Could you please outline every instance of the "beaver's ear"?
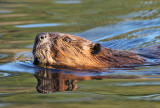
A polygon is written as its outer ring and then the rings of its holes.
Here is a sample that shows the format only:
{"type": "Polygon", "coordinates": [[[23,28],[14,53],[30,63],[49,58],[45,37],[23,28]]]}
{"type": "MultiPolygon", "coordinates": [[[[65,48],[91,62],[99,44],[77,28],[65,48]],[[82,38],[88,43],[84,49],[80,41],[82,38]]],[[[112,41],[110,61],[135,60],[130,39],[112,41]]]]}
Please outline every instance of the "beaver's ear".
{"type": "Polygon", "coordinates": [[[97,43],[92,43],[91,46],[91,54],[95,55],[101,52],[101,44],[97,43]]]}

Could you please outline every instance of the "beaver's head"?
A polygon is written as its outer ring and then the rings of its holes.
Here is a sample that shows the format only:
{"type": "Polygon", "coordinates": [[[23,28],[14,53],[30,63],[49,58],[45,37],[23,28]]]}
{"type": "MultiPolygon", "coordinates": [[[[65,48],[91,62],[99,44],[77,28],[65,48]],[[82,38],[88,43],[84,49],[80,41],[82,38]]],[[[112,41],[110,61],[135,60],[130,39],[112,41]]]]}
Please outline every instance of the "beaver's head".
{"type": "Polygon", "coordinates": [[[98,43],[92,43],[92,42],[80,37],[72,35],[60,33],[38,33],[35,39],[33,50],[34,60],[34,64],[45,66],[65,67],[66,67],[79,69],[78,68],[82,69],[81,68],[94,65],[95,63],[95,59],[92,58],[101,52],[101,45],[98,43]],[[92,61],[94,60],[94,62],[92,61]]]}

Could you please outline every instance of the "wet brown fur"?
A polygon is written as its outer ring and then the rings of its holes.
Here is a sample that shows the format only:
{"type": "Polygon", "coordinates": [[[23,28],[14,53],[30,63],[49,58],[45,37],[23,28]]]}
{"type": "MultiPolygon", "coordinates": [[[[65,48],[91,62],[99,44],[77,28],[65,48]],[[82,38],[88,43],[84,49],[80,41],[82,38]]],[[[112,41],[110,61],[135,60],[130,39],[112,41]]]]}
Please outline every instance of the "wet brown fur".
{"type": "Polygon", "coordinates": [[[108,68],[125,67],[126,65],[130,66],[131,65],[137,65],[142,64],[146,61],[144,59],[135,53],[130,51],[118,50],[107,48],[102,47],[100,44],[94,43],[83,38],[76,36],[67,34],[59,33],[40,33],[36,36],[33,50],[34,60],[34,64],[39,65],[44,67],[47,66],[51,66],[59,68],[63,68],[82,69],[93,69],[108,68]],[[94,47],[96,48],[94,50],[93,46],[94,47]]]}

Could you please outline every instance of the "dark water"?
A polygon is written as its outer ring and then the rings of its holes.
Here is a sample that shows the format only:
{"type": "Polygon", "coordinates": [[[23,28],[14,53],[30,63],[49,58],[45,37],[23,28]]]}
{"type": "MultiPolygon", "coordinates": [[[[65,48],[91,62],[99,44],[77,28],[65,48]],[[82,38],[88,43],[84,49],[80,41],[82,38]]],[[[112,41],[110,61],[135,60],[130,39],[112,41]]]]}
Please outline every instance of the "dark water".
{"type": "MultiPolygon", "coordinates": [[[[48,108],[55,107],[59,108],[64,107],[68,108],[71,107],[83,108],[81,107],[110,108],[126,108],[130,107],[145,108],[159,108],[160,94],[160,65],[146,66],[141,66],[133,68],[115,69],[110,69],[104,72],[92,71],[93,72],[65,70],[47,69],[34,66],[32,62],[33,57],[31,52],[34,39],[36,34],[40,32],[62,32],[77,35],[95,42],[101,43],[104,47],[108,47],[113,49],[130,50],[135,50],[141,48],[145,48],[152,45],[160,44],[160,0],[78,0],[21,0],[0,0],[0,107],[13,108],[44,107],[48,108]]],[[[158,65],[159,60],[156,60],[158,65]]]]}

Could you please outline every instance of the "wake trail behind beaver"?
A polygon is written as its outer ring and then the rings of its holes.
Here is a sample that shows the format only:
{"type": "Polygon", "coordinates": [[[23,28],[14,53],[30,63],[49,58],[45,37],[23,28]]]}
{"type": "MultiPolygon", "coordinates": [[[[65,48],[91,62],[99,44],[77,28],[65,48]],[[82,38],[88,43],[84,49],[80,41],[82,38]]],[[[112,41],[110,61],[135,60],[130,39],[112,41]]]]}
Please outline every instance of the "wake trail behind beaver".
{"type": "Polygon", "coordinates": [[[102,42],[107,47],[115,49],[131,49],[138,48],[138,46],[142,46],[143,44],[143,47],[147,46],[148,44],[152,44],[154,41],[154,44],[159,42],[159,40],[157,40],[158,35],[159,37],[160,32],[159,28],[156,27],[160,26],[160,17],[159,17],[154,19],[140,20],[128,20],[113,24],[101,27],[94,28],[86,31],[82,33],[76,33],[76,35],[83,37],[90,40],[94,42],[102,42]]]}

